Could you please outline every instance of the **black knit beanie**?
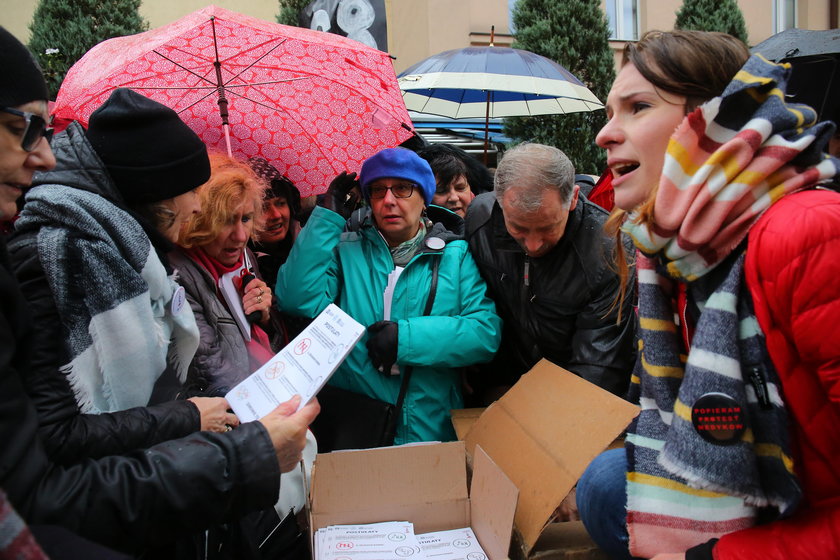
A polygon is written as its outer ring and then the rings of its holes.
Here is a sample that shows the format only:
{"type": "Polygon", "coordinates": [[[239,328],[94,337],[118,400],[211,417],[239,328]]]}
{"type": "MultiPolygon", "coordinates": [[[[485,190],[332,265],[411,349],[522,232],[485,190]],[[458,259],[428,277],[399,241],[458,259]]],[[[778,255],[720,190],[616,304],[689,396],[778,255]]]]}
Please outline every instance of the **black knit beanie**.
{"type": "Polygon", "coordinates": [[[0,25],[0,81],[0,106],[15,107],[34,101],[49,100],[47,87],[40,68],[32,54],[23,44],[0,25]]]}
{"type": "Polygon", "coordinates": [[[175,111],[132,90],[119,88],[91,115],[86,135],[93,148],[102,160],[125,201],[130,204],[155,202],[171,198],[187,192],[206,182],[210,176],[210,165],[205,144],[178,116],[175,111]]]}

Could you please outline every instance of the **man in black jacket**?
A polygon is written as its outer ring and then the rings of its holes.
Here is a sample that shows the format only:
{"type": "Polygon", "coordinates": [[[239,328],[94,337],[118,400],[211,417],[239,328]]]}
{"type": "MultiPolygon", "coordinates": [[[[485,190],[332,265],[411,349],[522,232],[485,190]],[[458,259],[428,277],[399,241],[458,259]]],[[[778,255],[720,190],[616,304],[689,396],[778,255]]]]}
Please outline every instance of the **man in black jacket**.
{"type": "MultiPolygon", "coordinates": [[[[466,216],[467,236],[470,248],[504,323],[502,344],[493,362],[469,379],[476,393],[474,404],[488,404],[513,384],[539,360],[545,358],[620,396],[626,391],[634,359],[634,322],[631,297],[625,298],[626,305],[620,307],[615,303],[622,283],[609,264],[614,257],[614,242],[602,231],[608,213],[580,196],[574,181],[574,169],[567,157],[558,149],[540,144],[523,144],[506,152],[495,173],[495,191],[478,196],[471,205],[466,216]]],[[[632,274],[625,288],[632,291],[632,274]]]]}

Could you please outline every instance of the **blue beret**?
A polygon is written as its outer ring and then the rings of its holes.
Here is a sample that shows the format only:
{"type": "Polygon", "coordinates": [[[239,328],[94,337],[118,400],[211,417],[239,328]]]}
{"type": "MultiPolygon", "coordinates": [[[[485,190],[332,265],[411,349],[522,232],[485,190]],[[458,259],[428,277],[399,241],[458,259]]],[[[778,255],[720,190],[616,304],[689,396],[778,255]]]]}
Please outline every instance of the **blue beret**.
{"type": "Polygon", "coordinates": [[[389,148],[381,151],[367,159],[362,166],[359,179],[363,195],[369,202],[369,184],[378,179],[385,178],[395,178],[407,180],[419,186],[426,205],[430,204],[436,188],[436,183],[434,175],[427,161],[421,158],[412,151],[404,148],[389,148]]]}

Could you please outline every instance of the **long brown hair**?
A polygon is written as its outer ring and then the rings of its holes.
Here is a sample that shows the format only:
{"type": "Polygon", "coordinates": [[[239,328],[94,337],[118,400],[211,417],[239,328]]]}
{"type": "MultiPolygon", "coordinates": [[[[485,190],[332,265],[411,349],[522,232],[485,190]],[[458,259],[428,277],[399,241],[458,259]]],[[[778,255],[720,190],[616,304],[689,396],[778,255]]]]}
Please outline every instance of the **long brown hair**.
{"type": "MultiPolygon", "coordinates": [[[[670,32],[648,31],[637,43],[628,43],[624,46],[622,65],[632,64],[644,78],[660,90],[686,98],[685,113],[689,113],[705,102],[722,94],[726,87],[750,56],[749,49],[738,39],[725,33],[687,30],[675,30],[670,32]]],[[[627,212],[619,208],[614,208],[605,226],[606,231],[615,238],[615,249],[614,260],[621,287],[614,305],[619,305],[619,321],[621,306],[626,297],[629,266],[622,245],[621,226],[627,218],[627,212]]],[[[658,185],[654,185],[646,199],[637,210],[637,222],[652,224],[655,199],[658,185]]]]}

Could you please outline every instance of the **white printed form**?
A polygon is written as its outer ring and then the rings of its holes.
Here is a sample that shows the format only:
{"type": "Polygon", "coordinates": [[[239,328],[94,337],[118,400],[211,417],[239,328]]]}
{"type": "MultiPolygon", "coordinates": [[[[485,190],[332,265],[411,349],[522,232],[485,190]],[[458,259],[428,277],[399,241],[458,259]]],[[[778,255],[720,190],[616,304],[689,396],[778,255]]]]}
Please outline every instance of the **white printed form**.
{"type": "Polygon", "coordinates": [[[400,560],[408,558],[414,560],[423,556],[411,523],[407,522],[386,522],[362,525],[337,525],[319,529],[315,536],[315,560],[400,560]]]}
{"type": "Polygon", "coordinates": [[[291,342],[261,367],[227,393],[226,398],[241,422],[247,422],[259,419],[296,394],[301,396],[301,407],[317,393],[346,357],[365,332],[365,328],[335,305],[331,304],[320,314],[291,342]]]}
{"type": "Polygon", "coordinates": [[[417,535],[418,540],[426,558],[430,560],[487,560],[487,556],[481,547],[471,528],[434,532],[417,535]]]}

